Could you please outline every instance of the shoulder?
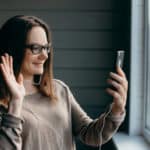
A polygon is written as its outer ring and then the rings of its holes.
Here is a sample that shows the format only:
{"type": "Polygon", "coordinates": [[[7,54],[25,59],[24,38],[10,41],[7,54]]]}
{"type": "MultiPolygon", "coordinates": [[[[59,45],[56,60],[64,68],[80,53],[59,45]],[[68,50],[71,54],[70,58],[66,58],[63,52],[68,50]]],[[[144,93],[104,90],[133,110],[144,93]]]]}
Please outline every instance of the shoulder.
{"type": "Polygon", "coordinates": [[[53,84],[54,90],[57,94],[60,93],[64,93],[68,94],[69,88],[69,87],[64,81],[57,79],[53,79],[53,84]]]}
{"type": "Polygon", "coordinates": [[[66,88],[64,89],[69,88],[67,84],[63,81],[58,79],[53,79],[53,83],[54,87],[62,88],[66,88]]]}
{"type": "Polygon", "coordinates": [[[54,87],[54,92],[58,100],[65,102],[67,105],[69,109],[70,105],[70,94],[71,96],[70,92],[71,94],[69,86],[64,82],[58,79],[53,79],[54,87]]]}

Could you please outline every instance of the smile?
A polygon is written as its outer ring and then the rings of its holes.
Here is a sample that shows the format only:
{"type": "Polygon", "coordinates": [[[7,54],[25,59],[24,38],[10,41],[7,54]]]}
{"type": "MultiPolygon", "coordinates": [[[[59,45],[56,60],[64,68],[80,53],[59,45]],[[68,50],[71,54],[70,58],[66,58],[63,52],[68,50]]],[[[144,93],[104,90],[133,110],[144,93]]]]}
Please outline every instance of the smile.
{"type": "Polygon", "coordinates": [[[39,66],[43,65],[43,63],[33,63],[34,65],[38,65],[39,66]]]}

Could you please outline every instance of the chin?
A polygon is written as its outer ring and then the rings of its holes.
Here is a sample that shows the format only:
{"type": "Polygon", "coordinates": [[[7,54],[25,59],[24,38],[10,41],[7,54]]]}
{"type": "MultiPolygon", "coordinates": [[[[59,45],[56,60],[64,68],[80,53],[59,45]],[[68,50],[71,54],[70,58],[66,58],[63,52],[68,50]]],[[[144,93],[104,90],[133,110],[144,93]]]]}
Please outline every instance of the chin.
{"type": "Polygon", "coordinates": [[[35,74],[43,74],[44,70],[43,72],[43,69],[39,70],[35,70],[34,73],[35,74]]]}

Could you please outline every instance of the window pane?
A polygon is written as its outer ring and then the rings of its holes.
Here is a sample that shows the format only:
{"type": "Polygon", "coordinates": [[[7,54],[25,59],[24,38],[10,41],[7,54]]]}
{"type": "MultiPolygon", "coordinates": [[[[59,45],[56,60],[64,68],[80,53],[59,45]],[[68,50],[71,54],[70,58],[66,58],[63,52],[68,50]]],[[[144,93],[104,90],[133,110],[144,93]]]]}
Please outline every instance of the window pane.
{"type": "Polygon", "coordinates": [[[145,21],[146,26],[145,27],[146,43],[145,47],[146,49],[145,57],[146,61],[145,66],[146,64],[146,71],[145,69],[146,76],[145,80],[146,88],[145,90],[147,91],[146,94],[145,99],[146,97],[145,110],[145,118],[144,122],[145,126],[144,130],[144,134],[147,140],[150,142],[150,1],[148,0],[146,0],[145,3],[146,13],[145,17],[146,17],[145,19],[146,23],[145,21]]]}

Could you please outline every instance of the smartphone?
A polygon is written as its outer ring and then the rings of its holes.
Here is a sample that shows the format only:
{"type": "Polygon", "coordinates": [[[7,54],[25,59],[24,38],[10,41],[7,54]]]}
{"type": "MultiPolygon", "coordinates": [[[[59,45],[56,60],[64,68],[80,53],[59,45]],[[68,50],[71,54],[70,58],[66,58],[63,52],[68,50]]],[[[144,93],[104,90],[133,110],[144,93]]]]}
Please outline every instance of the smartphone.
{"type": "MultiPolygon", "coordinates": [[[[125,52],[124,50],[117,50],[116,54],[115,55],[116,59],[114,64],[114,68],[113,72],[116,72],[116,67],[120,66],[118,67],[123,68],[123,64],[124,60],[125,52]]],[[[110,88],[114,90],[116,90],[116,88],[111,85],[109,85],[109,89],[110,88]]]]}
{"type": "Polygon", "coordinates": [[[117,53],[116,64],[116,68],[118,66],[122,68],[123,68],[123,65],[125,52],[124,50],[118,50],[117,53]]]}

